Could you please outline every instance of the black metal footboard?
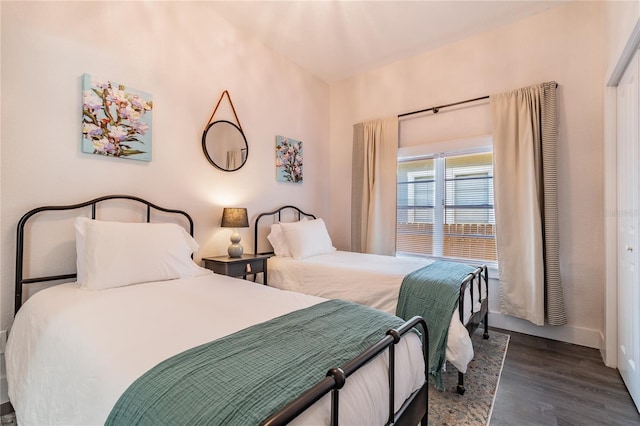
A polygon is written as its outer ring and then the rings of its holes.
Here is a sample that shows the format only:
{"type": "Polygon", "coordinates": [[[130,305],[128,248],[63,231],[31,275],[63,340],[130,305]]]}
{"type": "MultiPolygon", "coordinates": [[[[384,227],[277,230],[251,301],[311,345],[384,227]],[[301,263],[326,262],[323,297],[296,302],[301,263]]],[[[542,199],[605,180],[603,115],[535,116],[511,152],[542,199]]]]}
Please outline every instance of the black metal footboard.
{"type": "MultiPolygon", "coordinates": [[[[466,277],[461,284],[459,298],[459,312],[460,320],[466,327],[471,337],[481,322],[484,326],[483,339],[489,339],[488,328],[488,270],[486,265],[481,265],[466,277]],[[470,307],[471,310],[469,318],[465,325],[464,319],[465,315],[464,309],[465,297],[467,289],[469,289],[469,296],[471,300],[470,307]],[[480,305],[477,311],[475,305],[477,301],[480,305]],[[484,298],[482,290],[484,284],[484,298]]],[[[464,374],[459,371],[458,378],[457,393],[461,395],[465,394],[464,379],[464,374]]]]}
{"type": "Polygon", "coordinates": [[[389,330],[384,338],[364,352],[342,366],[330,369],[324,379],[266,420],[262,424],[266,426],[284,425],[290,422],[324,396],[331,391],[331,426],[338,426],[340,389],[345,385],[347,378],[388,348],[389,354],[389,398],[388,402],[389,416],[386,425],[410,425],[414,426],[420,422],[422,426],[427,426],[428,420],[428,332],[426,323],[422,317],[415,316],[397,329],[389,330]],[[422,329],[423,354],[425,365],[425,381],[422,387],[411,395],[397,412],[394,408],[395,390],[395,346],[405,334],[419,325],[422,329]]]}
{"type": "MultiPolygon", "coordinates": [[[[483,338],[489,339],[488,328],[488,270],[486,265],[479,266],[463,280],[460,287],[459,300],[459,309],[460,321],[464,324],[468,331],[471,337],[480,324],[484,324],[484,331],[483,338]],[[471,313],[464,312],[465,294],[468,288],[471,301],[471,313]],[[476,303],[479,303],[479,308],[475,310],[476,303]],[[469,319],[465,322],[465,317],[469,314],[469,319]]],[[[287,211],[293,215],[294,220],[300,220],[305,217],[315,220],[316,216],[305,212],[295,206],[287,205],[269,212],[262,213],[257,216],[254,222],[254,253],[259,254],[272,254],[273,250],[265,242],[266,236],[270,228],[259,225],[262,218],[272,217],[268,224],[281,222],[283,212],[287,211]],[[266,247],[267,251],[260,249],[266,247]]],[[[461,396],[465,392],[464,383],[464,374],[459,372],[457,391],[461,396]]]]}

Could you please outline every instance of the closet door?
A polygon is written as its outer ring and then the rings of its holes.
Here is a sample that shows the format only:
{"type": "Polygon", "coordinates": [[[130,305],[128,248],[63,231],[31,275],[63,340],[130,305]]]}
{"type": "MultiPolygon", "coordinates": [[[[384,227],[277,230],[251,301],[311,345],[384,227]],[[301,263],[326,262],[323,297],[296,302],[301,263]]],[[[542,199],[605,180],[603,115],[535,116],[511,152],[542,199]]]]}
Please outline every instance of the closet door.
{"type": "Polygon", "coordinates": [[[618,367],[622,377],[637,407],[640,407],[640,299],[638,267],[640,250],[638,230],[640,224],[639,203],[640,184],[638,171],[640,162],[639,151],[639,105],[640,97],[638,81],[639,73],[638,53],[636,53],[620,81],[617,91],[617,170],[618,186],[617,190],[618,246],[618,367]]]}

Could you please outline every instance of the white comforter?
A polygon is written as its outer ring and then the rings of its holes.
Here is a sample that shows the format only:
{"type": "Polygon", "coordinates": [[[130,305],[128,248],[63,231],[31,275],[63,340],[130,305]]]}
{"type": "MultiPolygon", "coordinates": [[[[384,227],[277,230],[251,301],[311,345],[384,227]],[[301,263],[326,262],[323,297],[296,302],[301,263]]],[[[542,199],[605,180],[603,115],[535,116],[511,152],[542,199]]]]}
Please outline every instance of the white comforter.
{"type": "MultiPolygon", "coordinates": [[[[207,274],[199,277],[142,284],[100,291],[80,290],[76,284],[64,284],[39,292],[29,299],[18,313],[10,333],[6,351],[7,376],[10,397],[20,425],[43,424],[103,424],[118,398],[135,379],[160,362],[187,349],[210,341],[294,310],[304,308],[320,302],[321,298],[290,292],[285,292],[248,282],[217,275],[207,274]]],[[[386,417],[387,379],[388,357],[381,356],[349,379],[341,397],[341,420],[346,424],[383,424],[386,417]]],[[[398,348],[396,408],[424,382],[424,367],[419,339],[411,333],[398,348]]],[[[326,397],[297,419],[299,423],[329,424],[329,401],[326,397]]]]}
{"type": "MultiPolygon", "coordinates": [[[[411,272],[434,262],[430,259],[406,258],[340,251],[318,255],[299,260],[289,257],[271,257],[268,261],[268,285],[278,288],[333,299],[341,299],[367,305],[395,315],[399,291],[403,278],[411,272]]],[[[465,373],[468,365],[474,354],[471,340],[466,329],[460,320],[457,308],[452,315],[447,342],[446,357],[460,372],[465,373]]],[[[465,322],[471,311],[470,307],[471,299],[468,292],[465,297],[465,322]]],[[[479,303],[474,309],[479,311],[479,303]]]]}

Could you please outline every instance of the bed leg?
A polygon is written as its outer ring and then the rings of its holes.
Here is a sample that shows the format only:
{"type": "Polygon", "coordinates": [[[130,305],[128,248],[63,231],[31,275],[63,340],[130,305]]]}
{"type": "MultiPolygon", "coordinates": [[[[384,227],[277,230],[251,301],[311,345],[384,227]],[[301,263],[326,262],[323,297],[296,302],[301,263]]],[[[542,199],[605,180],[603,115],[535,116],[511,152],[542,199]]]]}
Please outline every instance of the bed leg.
{"type": "Polygon", "coordinates": [[[464,395],[465,391],[464,382],[464,374],[460,372],[458,372],[458,384],[456,390],[459,395],[464,395]]]}
{"type": "MultiPolygon", "coordinates": [[[[489,280],[488,269],[485,264],[484,268],[483,273],[484,271],[483,278],[484,280],[486,293],[484,303],[486,309],[484,319],[484,328],[483,339],[489,339],[489,335],[488,330],[489,326],[488,322],[489,310],[488,299],[489,301],[489,291],[488,286],[489,280]]],[[[481,297],[481,291],[479,288],[480,297],[481,297]]]]}
{"type": "Polygon", "coordinates": [[[483,339],[487,340],[488,338],[489,340],[489,332],[488,327],[489,329],[488,322],[488,311],[485,315],[483,323],[484,323],[484,328],[483,339]]]}

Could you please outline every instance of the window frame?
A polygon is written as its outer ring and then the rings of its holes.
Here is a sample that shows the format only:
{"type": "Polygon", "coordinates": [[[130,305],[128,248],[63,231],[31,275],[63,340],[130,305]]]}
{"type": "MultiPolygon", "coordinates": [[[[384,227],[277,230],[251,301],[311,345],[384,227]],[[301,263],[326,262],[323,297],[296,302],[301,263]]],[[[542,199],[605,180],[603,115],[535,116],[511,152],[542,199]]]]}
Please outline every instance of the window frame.
{"type": "MultiPolygon", "coordinates": [[[[445,190],[446,180],[444,158],[449,157],[493,152],[493,137],[488,135],[473,138],[439,142],[431,144],[399,148],[398,153],[397,163],[427,159],[434,159],[433,179],[435,180],[434,191],[436,192],[435,197],[433,229],[433,240],[439,239],[444,242],[444,229],[445,219],[444,215],[445,205],[445,190]],[[439,172],[444,178],[437,179],[439,172]]],[[[444,244],[433,244],[432,255],[421,255],[395,251],[397,257],[425,257],[456,261],[460,261],[474,265],[484,264],[497,273],[497,261],[477,259],[470,259],[447,257],[443,256],[444,244]]],[[[495,206],[494,208],[494,219],[495,217],[495,206]]],[[[396,209],[398,208],[396,199],[396,209]]]]}

